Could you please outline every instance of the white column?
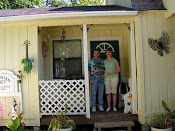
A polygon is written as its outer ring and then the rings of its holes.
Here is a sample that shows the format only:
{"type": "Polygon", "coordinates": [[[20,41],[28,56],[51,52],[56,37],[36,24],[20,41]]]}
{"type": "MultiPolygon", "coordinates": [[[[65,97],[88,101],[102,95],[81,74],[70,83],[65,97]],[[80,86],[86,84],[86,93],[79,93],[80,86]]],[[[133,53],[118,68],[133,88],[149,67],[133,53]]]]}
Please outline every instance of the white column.
{"type": "Polygon", "coordinates": [[[132,108],[133,114],[137,114],[137,87],[136,72],[136,53],[135,38],[134,23],[130,23],[130,29],[131,29],[130,33],[131,49],[131,69],[132,73],[131,76],[132,74],[131,78],[131,82],[132,98],[132,108]]]}
{"type": "Polygon", "coordinates": [[[90,118],[90,106],[89,91],[89,83],[88,68],[88,51],[87,36],[87,25],[85,24],[83,24],[83,42],[84,56],[84,69],[85,83],[85,93],[86,107],[86,118],[90,118]]]}

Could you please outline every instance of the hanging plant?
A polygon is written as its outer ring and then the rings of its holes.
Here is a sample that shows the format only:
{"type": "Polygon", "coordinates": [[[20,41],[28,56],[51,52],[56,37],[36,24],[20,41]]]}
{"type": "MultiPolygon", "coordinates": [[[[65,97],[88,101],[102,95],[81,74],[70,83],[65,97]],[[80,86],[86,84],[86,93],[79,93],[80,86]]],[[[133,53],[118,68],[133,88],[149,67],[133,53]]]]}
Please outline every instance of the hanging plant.
{"type": "Polygon", "coordinates": [[[32,61],[30,59],[24,58],[23,58],[21,62],[21,64],[25,65],[23,67],[23,71],[28,74],[31,74],[31,71],[33,66],[32,65],[32,61]]]}

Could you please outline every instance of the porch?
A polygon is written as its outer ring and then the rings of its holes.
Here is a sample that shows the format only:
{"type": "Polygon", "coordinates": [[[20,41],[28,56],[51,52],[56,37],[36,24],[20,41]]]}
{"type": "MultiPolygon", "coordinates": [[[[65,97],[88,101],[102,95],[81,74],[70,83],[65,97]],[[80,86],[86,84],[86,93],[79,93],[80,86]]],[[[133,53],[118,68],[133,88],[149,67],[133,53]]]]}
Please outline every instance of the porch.
{"type": "MultiPolygon", "coordinates": [[[[106,122],[127,121],[131,121],[138,122],[138,115],[130,113],[125,114],[124,112],[123,114],[123,109],[118,109],[118,111],[116,112],[110,111],[112,112],[102,112],[98,111],[94,113],[91,113],[91,118],[87,118],[83,116],[85,115],[73,115],[69,116],[70,118],[74,120],[77,126],[86,125],[92,125],[96,122],[106,122]]],[[[51,120],[52,116],[43,116],[41,119],[41,126],[48,125],[49,125],[51,120]]]]}
{"type": "MultiPolygon", "coordinates": [[[[44,116],[55,115],[59,112],[63,111],[65,104],[68,104],[68,115],[83,115],[81,116],[72,116],[79,124],[78,120],[83,123],[89,124],[95,122],[99,122],[95,120],[96,114],[90,113],[91,93],[91,87],[89,86],[88,73],[88,60],[93,57],[92,50],[92,45],[95,45],[95,49],[96,48],[102,45],[100,48],[102,55],[106,56],[105,51],[108,47],[110,41],[114,42],[113,46],[117,45],[119,50],[114,50],[114,54],[118,53],[120,61],[121,72],[120,77],[121,81],[124,81],[124,78],[130,78],[130,85],[133,96],[132,106],[133,114],[137,114],[137,106],[136,81],[135,52],[134,29],[134,23],[120,23],[116,24],[93,24],[73,25],[50,27],[44,27],[40,28],[39,37],[39,47],[42,48],[42,43],[44,39],[49,49],[48,52],[48,57],[42,58],[42,53],[40,49],[39,53],[40,55],[39,64],[41,68],[39,69],[40,89],[40,107],[42,119],[41,120],[41,126],[43,121],[49,121],[49,118],[44,116]],[[66,52],[67,48],[70,50],[69,56],[62,59],[62,55],[66,52]],[[67,63],[73,61],[73,60],[79,63],[79,65],[77,65],[73,62],[66,67],[67,63]],[[65,31],[65,41],[62,40],[63,35],[63,31],[65,31]],[[66,73],[71,70],[73,75],[67,74],[66,73]],[[78,70],[75,69],[75,73],[73,67],[76,67],[79,66],[78,70]],[[56,52],[60,52],[63,54],[55,53],[56,52]],[[80,118],[85,116],[86,114],[86,118],[80,118]],[[58,66],[59,71],[56,70],[58,66]],[[96,46],[96,42],[99,42],[96,46]],[[65,74],[65,69],[67,71],[65,74]]],[[[118,121],[126,120],[128,114],[124,115],[122,108],[119,115],[108,114],[110,118],[110,116],[116,116],[112,119],[108,119],[113,121],[120,120],[118,121]],[[118,119],[120,116],[121,120],[118,119]]],[[[100,120],[106,119],[106,113],[98,114],[101,116],[100,120]]]]}

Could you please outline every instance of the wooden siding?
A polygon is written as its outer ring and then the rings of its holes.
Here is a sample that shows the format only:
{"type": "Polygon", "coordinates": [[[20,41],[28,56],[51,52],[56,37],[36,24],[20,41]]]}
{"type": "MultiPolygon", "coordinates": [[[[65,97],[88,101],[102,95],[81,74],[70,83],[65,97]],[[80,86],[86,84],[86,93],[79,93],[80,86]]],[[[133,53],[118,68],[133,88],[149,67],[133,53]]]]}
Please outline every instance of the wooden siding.
{"type": "MultiPolygon", "coordinates": [[[[125,24],[112,24],[110,25],[92,25],[89,30],[88,33],[88,39],[93,38],[101,38],[106,37],[114,38],[121,37],[123,38],[122,42],[123,46],[123,62],[124,68],[123,66],[124,71],[123,75],[126,77],[131,77],[131,68],[130,43],[130,32],[125,24]]],[[[44,28],[41,30],[41,34],[39,35],[40,43],[39,41],[40,46],[45,35],[45,38],[47,38],[47,33],[49,33],[51,37],[50,39],[46,39],[46,41],[47,44],[49,48],[48,52],[48,56],[46,58],[46,73],[45,77],[42,77],[42,79],[51,79],[50,76],[50,61],[51,57],[50,56],[50,51],[51,45],[52,40],[60,40],[62,31],[62,27],[46,27],[48,28],[44,28]]],[[[66,38],[69,39],[82,39],[82,34],[83,34],[81,30],[78,26],[74,25],[76,26],[64,26],[66,34],[66,38]]],[[[42,76],[43,76],[43,74],[39,74],[42,76]]],[[[90,53],[90,52],[91,51],[87,52],[90,53]]],[[[43,56],[39,56],[41,57],[43,56]]],[[[44,58],[40,58],[42,59],[44,58]]]]}
{"type": "Polygon", "coordinates": [[[175,1],[173,0],[163,0],[163,2],[166,9],[167,7],[168,12],[167,10],[167,17],[168,17],[172,16],[175,12],[175,7],[174,9],[175,1]]]}
{"type": "MultiPolygon", "coordinates": [[[[31,44],[29,47],[29,58],[30,58],[34,59],[32,72],[31,75],[26,75],[26,74],[22,72],[22,88],[23,92],[24,112],[24,117],[26,120],[26,125],[28,126],[32,125],[33,126],[38,126],[40,125],[39,112],[39,104],[38,73],[38,55],[37,26],[35,25],[1,25],[0,28],[0,57],[1,61],[0,65],[0,69],[5,69],[10,70],[16,73],[20,70],[22,70],[21,60],[26,57],[26,53],[25,46],[23,46],[24,41],[28,39],[29,40],[31,44]]],[[[5,115],[2,120],[0,117],[0,125],[5,125],[10,122],[10,117],[8,114],[11,110],[11,106],[13,103],[13,97],[1,97],[0,99],[0,103],[2,103],[4,107],[4,111],[5,115]]],[[[19,103],[19,100],[16,96],[16,98],[19,103]]]]}
{"type": "MultiPolygon", "coordinates": [[[[138,94],[142,95],[143,94],[144,95],[139,97],[142,99],[142,103],[139,102],[139,106],[141,107],[145,106],[145,117],[151,116],[153,112],[154,113],[162,112],[164,111],[162,107],[161,102],[163,100],[165,100],[171,109],[175,109],[175,104],[174,106],[175,101],[174,97],[175,87],[175,59],[174,61],[175,55],[175,38],[173,37],[175,34],[175,16],[172,17],[168,19],[166,19],[165,14],[160,12],[141,12],[139,17],[138,18],[140,22],[141,30],[138,29],[138,35],[140,32],[140,38],[136,38],[138,39],[137,44],[138,45],[142,44],[143,52],[139,52],[144,54],[143,55],[143,64],[141,68],[138,69],[142,70],[143,67],[144,77],[142,77],[144,85],[142,87],[138,87],[138,94]],[[170,53],[168,54],[167,55],[164,51],[164,55],[165,56],[161,57],[155,52],[151,49],[148,43],[148,38],[151,38],[156,39],[160,37],[163,31],[166,31],[169,35],[171,40],[171,44],[169,45],[170,49],[170,53]],[[146,98],[141,98],[141,97],[145,97],[146,98]]],[[[142,112],[143,108],[140,108],[138,112],[142,112]]],[[[140,65],[140,60],[137,61],[137,65],[140,65]]],[[[140,50],[137,46],[136,50],[140,50]]],[[[141,86],[141,84],[138,84],[138,86],[141,86]]],[[[140,79],[138,82],[141,81],[140,79]]],[[[144,123],[143,120],[142,123],[144,123]]]]}

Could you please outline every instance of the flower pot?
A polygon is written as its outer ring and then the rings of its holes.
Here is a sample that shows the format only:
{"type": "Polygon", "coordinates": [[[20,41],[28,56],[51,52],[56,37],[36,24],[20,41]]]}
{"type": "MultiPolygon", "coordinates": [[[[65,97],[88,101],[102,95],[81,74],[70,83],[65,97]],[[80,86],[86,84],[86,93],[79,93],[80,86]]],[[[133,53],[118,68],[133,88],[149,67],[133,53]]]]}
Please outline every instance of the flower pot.
{"type": "Polygon", "coordinates": [[[164,129],[159,129],[151,127],[151,131],[173,131],[173,129],[172,128],[164,129]]]}
{"type": "Polygon", "coordinates": [[[65,129],[57,129],[57,131],[72,131],[72,128],[67,128],[65,129]]]}

